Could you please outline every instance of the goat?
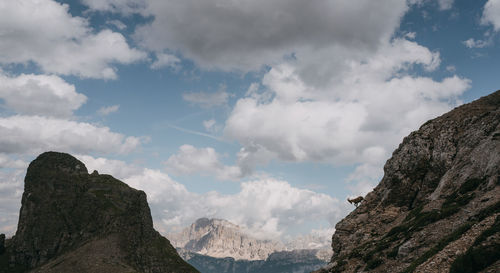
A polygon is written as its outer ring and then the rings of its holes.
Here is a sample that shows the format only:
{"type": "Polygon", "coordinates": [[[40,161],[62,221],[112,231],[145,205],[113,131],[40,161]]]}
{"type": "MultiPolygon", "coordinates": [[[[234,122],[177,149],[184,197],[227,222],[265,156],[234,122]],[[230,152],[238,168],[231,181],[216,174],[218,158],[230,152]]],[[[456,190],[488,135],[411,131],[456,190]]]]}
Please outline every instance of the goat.
{"type": "Polygon", "coordinates": [[[361,196],[359,196],[357,197],[352,199],[348,198],[347,201],[352,204],[354,203],[355,206],[358,207],[359,203],[363,201],[365,199],[361,196]]]}

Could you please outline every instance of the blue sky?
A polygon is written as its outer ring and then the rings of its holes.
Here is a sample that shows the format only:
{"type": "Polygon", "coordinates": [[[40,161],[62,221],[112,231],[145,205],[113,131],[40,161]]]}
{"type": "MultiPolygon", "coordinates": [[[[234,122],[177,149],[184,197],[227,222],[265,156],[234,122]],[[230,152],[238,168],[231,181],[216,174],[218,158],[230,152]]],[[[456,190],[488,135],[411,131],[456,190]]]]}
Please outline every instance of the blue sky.
{"type": "Polygon", "coordinates": [[[144,0],[18,1],[0,0],[0,232],[11,234],[15,231],[27,164],[43,151],[52,150],[71,153],[83,161],[89,169],[110,174],[147,193],[156,227],[164,234],[189,224],[199,217],[225,218],[244,227],[252,234],[266,238],[282,238],[311,232],[329,237],[336,222],[354,208],[345,202],[348,196],[364,195],[374,187],[383,175],[383,164],[405,136],[425,122],[457,106],[493,92],[499,88],[500,54],[500,1],[418,0],[331,0],[323,1],[279,0],[275,1],[253,0],[144,0]]]}

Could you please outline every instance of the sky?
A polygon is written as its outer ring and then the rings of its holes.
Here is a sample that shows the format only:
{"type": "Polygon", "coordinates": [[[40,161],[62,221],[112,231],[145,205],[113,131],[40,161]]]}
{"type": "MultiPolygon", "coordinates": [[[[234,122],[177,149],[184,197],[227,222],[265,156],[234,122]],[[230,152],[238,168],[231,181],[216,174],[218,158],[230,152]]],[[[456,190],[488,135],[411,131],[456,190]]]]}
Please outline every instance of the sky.
{"type": "Polygon", "coordinates": [[[109,174],[147,193],[156,228],[163,234],[176,231],[203,217],[228,219],[258,238],[280,239],[309,234],[330,237],[337,222],[354,209],[345,198],[367,194],[383,177],[383,165],[404,137],[428,120],[499,89],[500,53],[500,0],[317,0],[80,0],[66,1],[44,0],[0,0],[0,233],[15,234],[21,200],[25,171],[30,161],[44,151],[68,152],[84,162],[89,170],[109,174]]]}

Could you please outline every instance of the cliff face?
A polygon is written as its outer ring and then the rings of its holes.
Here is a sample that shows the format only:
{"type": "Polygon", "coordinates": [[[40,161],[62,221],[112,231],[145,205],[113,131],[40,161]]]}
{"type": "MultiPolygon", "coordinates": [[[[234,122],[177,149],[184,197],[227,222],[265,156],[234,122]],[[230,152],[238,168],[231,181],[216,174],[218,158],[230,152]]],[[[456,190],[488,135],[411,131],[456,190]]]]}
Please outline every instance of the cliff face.
{"type": "Polygon", "coordinates": [[[333,257],[329,267],[320,272],[479,272],[493,272],[500,267],[500,228],[500,90],[472,103],[461,106],[446,114],[422,125],[420,129],[406,137],[384,166],[384,176],[379,184],[354,211],[336,225],[336,231],[332,238],[333,257]]]}
{"type": "Polygon", "coordinates": [[[237,260],[243,259],[246,260],[265,260],[272,252],[283,250],[284,246],[279,242],[267,240],[259,240],[247,235],[236,225],[225,220],[219,219],[213,219],[201,218],[190,226],[179,233],[167,235],[175,247],[181,248],[185,251],[194,252],[203,255],[219,258],[231,257],[237,260]]]}
{"type": "MultiPolygon", "coordinates": [[[[201,218],[181,232],[167,235],[173,245],[178,248],[181,256],[189,263],[204,273],[264,273],[268,272],[277,273],[307,273],[325,266],[331,255],[331,251],[323,249],[297,249],[285,252],[285,247],[281,242],[257,239],[245,234],[240,227],[226,220],[201,218]]],[[[303,238],[299,245],[311,245],[303,238]]]]}
{"type": "Polygon", "coordinates": [[[14,237],[6,242],[6,249],[0,259],[0,272],[28,271],[37,272],[198,272],[182,260],[167,239],[154,230],[151,216],[145,193],[134,189],[108,175],[100,175],[96,172],[89,175],[84,164],[68,154],[48,152],[41,155],[31,163],[27,171],[17,232],[14,237]]]}

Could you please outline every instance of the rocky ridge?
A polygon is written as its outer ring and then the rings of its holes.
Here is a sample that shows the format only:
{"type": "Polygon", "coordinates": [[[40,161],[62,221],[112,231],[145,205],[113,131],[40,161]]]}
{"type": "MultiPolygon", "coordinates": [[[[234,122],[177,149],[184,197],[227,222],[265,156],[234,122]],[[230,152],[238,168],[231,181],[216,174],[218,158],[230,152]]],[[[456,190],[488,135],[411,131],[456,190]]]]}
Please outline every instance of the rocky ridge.
{"type": "Polygon", "coordinates": [[[219,258],[231,257],[237,260],[265,260],[271,253],[284,250],[285,246],[281,242],[269,240],[260,240],[248,235],[244,233],[240,227],[226,220],[220,219],[199,218],[191,226],[184,229],[180,232],[167,235],[174,247],[183,249],[183,251],[192,252],[203,255],[219,258]]]}
{"type": "Polygon", "coordinates": [[[243,229],[227,220],[217,219],[200,218],[190,226],[177,233],[167,235],[183,259],[205,273],[256,273],[271,272],[275,273],[284,272],[307,273],[326,265],[331,255],[331,249],[289,249],[290,246],[313,247],[322,246],[318,243],[319,238],[312,236],[302,236],[298,242],[288,242],[286,245],[278,241],[266,240],[260,240],[245,233],[243,229]]]}
{"type": "Polygon", "coordinates": [[[361,205],[336,225],[336,231],[331,239],[334,254],[328,267],[318,272],[498,272],[500,253],[500,90],[471,103],[461,106],[442,116],[427,122],[404,139],[384,166],[384,176],[378,186],[366,196],[361,205]]]}
{"type": "Polygon", "coordinates": [[[182,260],[167,239],[154,230],[151,216],[145,193],[134,189],[122,182],[108,175],[100,175],[95,171],[89,175],[84,164],[68,154],[52,152],[42,154],[31,163],[27,171],[18,228],[14,237],[1,243],[0,254],[0,272],[146,272],[150,273],[171,272],[199,272],[182,260]]]}

